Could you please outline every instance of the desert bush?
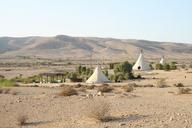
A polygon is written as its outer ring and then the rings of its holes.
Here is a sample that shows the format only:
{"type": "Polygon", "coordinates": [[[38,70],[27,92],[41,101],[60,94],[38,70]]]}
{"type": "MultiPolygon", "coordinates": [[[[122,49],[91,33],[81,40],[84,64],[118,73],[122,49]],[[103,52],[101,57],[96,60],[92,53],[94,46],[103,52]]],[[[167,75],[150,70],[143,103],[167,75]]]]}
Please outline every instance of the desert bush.
{"type": "Polygon", "coordinates": [[[74,88],[79,88],[83,86],[79,83],[80,84],[73,85],[74,88]]]}
{"type": "Polygon", "coordinates": [[[13,91],[11,92],[10,93],[10,94],[15,95],[19,94],[17,93],[19,92],[13,91]]]}
{"type": "Polygon", "coordinates": [[[100,86],[101,87],[98,87],[97,91],[100,92],[98,91],[103,92],[110,92],[114,89],[107,84],[104,84],[100,86]]]}
{"type": "Polygon", "coordinates": [[[86,92],[87,91],[85,87],[82,87],[77,90],[81,92],[86,92]]]}
{"type": "Polygon", "coordinates": [[[176,87],[184,87],[183,83],[178,83],[173,85],[176,87]]]}
{"type": "Polygon", "coordinates": [[[88,85],[87,84],[86,89],[90,89],[91,90],[95,88],[95,85],[88,85]]]}
{"type": "Polygon", "coordinates": [[[157,81],[157,87],[159,88],[163,88],[167,87],[167,85],[165,79],[161,79],[157,81]]]}
{"type": "Polygon", "coordinates": [[[165,64],[164,63],[163,68],[165,71],[170,71],[171,69],[170,65],[169,64],[165,64]]]}
{"type": "Polygon", "coordinates": [[[57,95],[62,96],[66,96],[77,95],[78,94],[76,90],[71,87],[63,87],[63,90],[57,95]]]}
{"type": "Polygon", "coordinates": [[[190,88],[180,88],[179,86],[177,93],[178,94],[189,94],[191,90],[190,88]]]}
{"type": "Polygon", "coordinates": [[[145,84],[147,85],[143,85],[143,87],[154,87],[154,85],[152,84],[145,84]]]}
{"type": "Polygon", "coordinates": [[[111,119],[110,116],[109,112],[111,108],[109,103],[107,101],[99,99],[94,99],[90,100],[87,106],[86,111],[88,112],[87,114],[88,118],[94,119],[96,121],[105,122],[110,120],[111,119]]]}
{"type": "Polygon", "coordinates": [[[135,87],[141,87],[135,83],[130,83],[127,85],[135,87]]]}
{"type": "Polygon", "coordinates": [[[10,88],[0,88],[0,94],[9,94],[11,90],[10,88]]]}
{"type": "Polygon", "coordinates": [[[125,85],[121,88],[126,92],[132,92],[134,89],[134,87],[129,85],[125,85]]]}
{"type": "Polygon", "coordinates": [[[25,125],[28,119],[29,118],[25,115],[22,115],[18,117],[17,119],[17,123],[20,127],[21,126],[25,125]]]}
{"type": "Polygon", "coordinates": [[[158,64],[155,65],[155,69],[159,70],[163,70],[163,65],[158,63],[158,64]]]}

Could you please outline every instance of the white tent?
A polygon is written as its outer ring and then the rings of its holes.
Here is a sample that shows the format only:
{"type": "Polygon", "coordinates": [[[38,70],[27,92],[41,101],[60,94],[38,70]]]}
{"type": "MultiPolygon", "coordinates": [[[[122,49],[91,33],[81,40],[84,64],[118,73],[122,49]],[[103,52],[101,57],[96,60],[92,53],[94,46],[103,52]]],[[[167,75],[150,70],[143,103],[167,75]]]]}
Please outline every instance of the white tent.
{"type": "Polygon", "coordinates": [[[163,65],[164,63],[164,56],[163,56],[160,61],[159,63],[163,65]]]}
{"type": "Polygon", "coordinates": [[[104,75],[99,66],[97,66],[94,71],[93,73],[86,82],[87,83],[103,83],[110,82],[105,75],[104,75]]]}
{"type": "Polygon", "coordinates": [[[150,70],[151,69],[148,62],[144,59],[143,52],[141,51],[138,59],[135,64],[132,68],[134,70],[142,70],[140,71],[150,70]]]}

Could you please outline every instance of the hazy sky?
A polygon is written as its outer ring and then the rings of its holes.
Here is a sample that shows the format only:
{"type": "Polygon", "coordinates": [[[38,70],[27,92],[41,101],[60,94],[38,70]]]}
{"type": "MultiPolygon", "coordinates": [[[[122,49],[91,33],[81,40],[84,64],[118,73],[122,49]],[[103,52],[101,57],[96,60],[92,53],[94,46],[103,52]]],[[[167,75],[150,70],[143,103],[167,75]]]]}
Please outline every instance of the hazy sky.
{"type": "Polygon", "coordinates": [[[30,36],[34,35],[45,36],[53,36],[58,34],[62,34],[74,36],[89,36],[104,37],[140,39],[144,39],[148,40],[180,42],[188,43],[192,43],[192,0],[0,0],[0,36],[30,36]]]}

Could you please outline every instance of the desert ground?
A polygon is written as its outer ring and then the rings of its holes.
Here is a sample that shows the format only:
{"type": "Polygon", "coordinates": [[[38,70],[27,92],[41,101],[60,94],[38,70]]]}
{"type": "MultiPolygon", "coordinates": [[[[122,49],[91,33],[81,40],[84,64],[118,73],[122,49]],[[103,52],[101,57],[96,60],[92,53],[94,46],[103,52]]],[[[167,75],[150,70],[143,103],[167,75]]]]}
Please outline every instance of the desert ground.
{"type": "Polygon", "coordinates": [[[155,69],[154,71],[142,73],[142,75],[147,79],[125,81],[122,83],[111,83],[107,84],[114,90],[106,93],[101,93],[104,95],[97,95],[97,90],[101,85],[95,85],[95,88],[82,88],[85,86],[91,86],[80,83],[82,86],[78,88],[77,83],[66,83],[62,86],[70,86],[78,92],[78,95],[66,96],[57,95],[63,90],[63,87],[59,87],[60,84],[39,84],[38,87],[32,87],[28,85],[20,87],[11,87],[8,94],[0,94],[0,128],[15,128],[19,127],[26,128],[119,128],[188,128],[192,128],[192,94],[178,94],[178,87],[172,86],[177,83],[183,83],[184,87],[182,88],[192,88],[192,70],[159,71],[155,69]],[[96,112],[103,111],[102,108],[106,107],[107,104],[106,120],[100,120],[90,115],[96,112]],[[122,88],[123,85],[134,83],[139,87],[134,87],[132,92],[125,92],[122,88]],[[165,77],[167,86],[169,87],[161,88],[156,87],[157,80],[165,77]],[[25,117],[25,124],[19,125],[20,117],[25,117]],[[153,87],[148,86],[153,84],[153,87]]]}

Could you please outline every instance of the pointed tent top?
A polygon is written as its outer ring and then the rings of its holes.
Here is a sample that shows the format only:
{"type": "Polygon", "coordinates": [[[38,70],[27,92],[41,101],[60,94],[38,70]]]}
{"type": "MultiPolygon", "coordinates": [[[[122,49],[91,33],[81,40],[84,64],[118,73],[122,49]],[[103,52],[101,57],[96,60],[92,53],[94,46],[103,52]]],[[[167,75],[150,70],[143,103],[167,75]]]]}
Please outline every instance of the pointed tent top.
{"type": "Polygon", "coordinates": [[[164,63],[164,56],[162,56],[160,62],[159,63],[163,65],[164,63]]]}
{"type": "Polygon", "coordinates": [[[93,73],[86,82],[87,83],[103,83],[110,82],[106,76],[105,76],[101,70],[99,65],[97,65],[93,73]]]}
{"type": "Polygon", "coordinates": [[[150,68],[149,64],[144,58],[143,54],[143,50],[141,48],[140,54],[135,64],[132,69],[135,70],[142,70],[140,71],[150,70],[150,68]]]}

